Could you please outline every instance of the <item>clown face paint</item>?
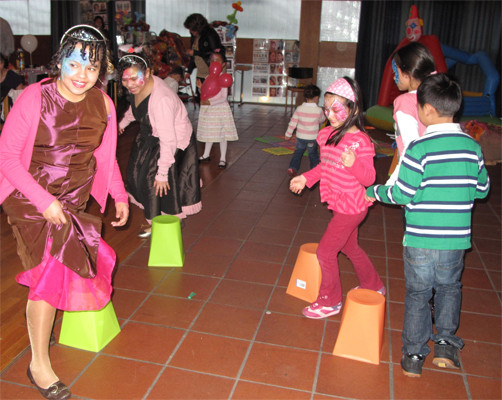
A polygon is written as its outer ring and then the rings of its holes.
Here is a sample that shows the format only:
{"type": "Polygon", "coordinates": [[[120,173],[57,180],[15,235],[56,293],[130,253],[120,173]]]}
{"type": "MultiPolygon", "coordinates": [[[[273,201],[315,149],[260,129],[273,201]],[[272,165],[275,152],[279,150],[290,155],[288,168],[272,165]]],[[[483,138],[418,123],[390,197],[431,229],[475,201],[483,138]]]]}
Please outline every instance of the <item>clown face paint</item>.
{"type": "Polygon", "coordinates": [[[407,20],[406,25],[407,26],[406,31],[406,37],[411,41],[417,41],[421,38],[422,34],[422,29],[421,25],[420,20],[419,18],[411,18],[407,20]]]}
{"type": "Polygon", "coordinates": [[[131,94],[136,95],[140,94],[146,86],[149,77],[148,73],[143,72],[138,66],[132,66],[124,71],[122,75],[122,85],[127,89],[128,89],[131,94]]]}
{"type": "Polygon", "coordinates": [[[69,101],[76,102],[83,100],[86,96],[86,92],[92,88],[98,80],[101,63],[99,61],[94,64],[90,64],[88,50],[87,48],[85,59],[82,58],[81,51],[82,45],[79,43],[68,57],[63,58],[62,63],[57,65],[60,70],[60,75],[57,81],[57,87],[60,94],[69,101]]]}

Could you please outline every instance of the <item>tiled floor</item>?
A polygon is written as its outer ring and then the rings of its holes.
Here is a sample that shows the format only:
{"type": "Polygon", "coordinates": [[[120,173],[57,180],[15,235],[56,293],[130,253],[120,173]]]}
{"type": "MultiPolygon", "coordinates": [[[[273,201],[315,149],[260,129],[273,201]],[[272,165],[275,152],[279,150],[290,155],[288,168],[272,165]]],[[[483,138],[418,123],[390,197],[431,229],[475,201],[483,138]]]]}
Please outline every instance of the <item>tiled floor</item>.
{"type": "MultiPolygon", "coordinates": [[[[229,167],[223,171],[217,169],[218,147],[213,148],[211,165],[200,165],[204,183],[202,212],[187,219],[183,232],[186,259],[183,268],[147,268],[149,241],[145,241],[119,265],[114,281],[113,304],[122,328],[121,333],[99,353],[93,353],[56,344],[51,350],[53,365],[62,380],[69,385],[75,398],[88,399],[383,399],[501,399],[501,197],[500,166],[489,168],[493,185],[489,200],[476,205],[473,221],[474,231],[473,247],[466,257],[460,335],[467,343],[461,354],[462,367],[459,371],[441,370],[433,366],[430,356],[426,361],[422,379],[404,377],[400,368],[400,335],[403,319],[404,284],[401,255],[402,224],[400,208],[375,205],[360,230],[360,243],[370,256],[387,287],[384,345],[380,365],[373,365],[332,355],[341,319],[340,315],[319,322],[301,317],[301,310],[307,303],[285,293],[300,244],[319,241],[330,214],[320,202],[318,190],[306,191],[301,197],[289,193],[286,172],[290,156],[273,156],[261,150],[267,146],[256,141],[254,137],[284,133],[288,120],[283,108],[245,104],[235,108],[235,118],[241,140],[229,144],[229,167]]],[[[28,349],[1,374],[1,399],[20,399],[39,398],[38,393],[30,386],[25,374],[29,359],[28,349]]],[[[344,294],[358,282],[348,259],[340,254],[341,275],[344,294]]],[[[383,182],[390,158],[377,158],[378,181],[383,182]]],[[[189,111],[195,127],[195,114],[190,104],[189,111]]],[[[60,328],[60,317],[56,325],[56,337],[60,328]]]]}

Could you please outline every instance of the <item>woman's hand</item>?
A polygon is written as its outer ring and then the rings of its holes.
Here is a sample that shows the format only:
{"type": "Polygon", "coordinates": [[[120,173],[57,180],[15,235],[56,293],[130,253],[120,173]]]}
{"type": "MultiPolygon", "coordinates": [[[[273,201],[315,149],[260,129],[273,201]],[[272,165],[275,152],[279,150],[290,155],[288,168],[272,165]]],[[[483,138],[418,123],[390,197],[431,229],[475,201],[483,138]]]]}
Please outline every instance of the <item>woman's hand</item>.
{"type": "Polygon", "coordinates": [[[61,203],[56,199],[50,205],[42,214],[45,219],[50,223],[57,225],[66,224],[67,222],[61,203]]]}
{"type": "Polygon", "coordinates": [[[208,99],[206,100],[201,100],[200,104],[203,105],[210,105],[210,100],[208,99]]]}
{"type": "Polygon", "coordinates": [[[192,49],[187,49],[186,52],[186,54],[190,56],[191,58],[194,54],[194,50],[192,49]]]}
{"type": "Polygon", "coordinates": [[[121,135],[123,134],[125,129],[123,128],[119,128],[118,130],[118,134],[121,135]]]}
{"type": "Polygon", "coordinates": [[[343,166],[348,167],[352,167],[355,161],[356,157],[356,156],[353,150],[349,148],[347,148],[341,155],[341,159],[343,166]]]}
{"type": "Polygon", "coordinates": [[[196,81],[196,85],[200,90],[202,86],[202,84],[201,80],[197,78],[196,81]]]}
{"type": "Polygon", "coordinates": [[[296,194],[300,194],[302,190],[303,190],[305,186],[307,181],[304,175],[300,175],[291,179],[289,188],[291,189],[289,190],[296,194]]]}
{"type": "Polygon", "coordinates": [[[129,213],[129,205],[126,203],[121,202],[117,202],[115,205],[116,209],[116,218],[120,219],[117,221],[112,221],[111,224],[112,226],[116,227],[125,225],[128,219],[129,213]]]}
{"type": "Polygon", "coordinates": [[[154,183],[156,197],[157,195],[161,195],[159,196],[162,197],[164,193],[166,196],[169,189],[170,191],[170,187],[168,181],[161,181],[155,180],[154,183]]]}

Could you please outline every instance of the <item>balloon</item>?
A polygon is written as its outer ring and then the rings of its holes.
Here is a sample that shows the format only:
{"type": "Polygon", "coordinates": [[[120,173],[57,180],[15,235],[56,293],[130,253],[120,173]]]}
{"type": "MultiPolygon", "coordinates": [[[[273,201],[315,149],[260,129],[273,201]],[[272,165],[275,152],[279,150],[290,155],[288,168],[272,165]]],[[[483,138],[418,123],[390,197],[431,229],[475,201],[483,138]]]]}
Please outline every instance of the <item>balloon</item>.
{"type": "Polygon", "coordinates": [[[211,62],[211,63],[209,67],[209,74],[219,76],[222,70],[222,64],[218,62],[211,62]]]}
{"type": "Polygon", "coordinates": [[[223,73],[225,74],[220,75],[218,79],[220,86],[224,88],[227,88],[231,86],[233,82],[233,79],[231,75],[227,73],[223,73]]]}
{"type": "Polygon", "coordinates": [[[209,75],[204,81],[201,87],[201,100],[206,100],[211,98],[215,96],[220,90],[220,84],[217,76],[211,75],[209,75]]]}
{"type": "Polygon", "coordinates": [[[22,37],[20,42],[23,49],[28,52],[31,53],[36,49],[38,45],[38,41],[36,37],[33,35],[29,34],[22,36],[22,37]]]}

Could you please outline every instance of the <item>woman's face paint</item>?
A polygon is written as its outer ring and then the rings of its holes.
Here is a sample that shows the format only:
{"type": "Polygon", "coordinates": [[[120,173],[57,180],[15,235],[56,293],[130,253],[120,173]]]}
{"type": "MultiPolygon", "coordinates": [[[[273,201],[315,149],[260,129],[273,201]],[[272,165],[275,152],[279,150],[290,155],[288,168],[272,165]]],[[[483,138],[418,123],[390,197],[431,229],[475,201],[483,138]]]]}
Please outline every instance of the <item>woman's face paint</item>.
{"type": "Polygon", "coordinates": [[[145,74],[139,67],[135,66],[131,66],[125,70],[122,75],[122,85],[127,89],[128,89],[131,94],[136,95],[140,93],[145,87],[146,83],[148,79],[148,74],[145,74]]]}
{"type": "Polygon", "coordinates": [[[396,63],[394,59],[392,61],[392,67],[394,74],[394,80],[396,85],[400,84],[399,83],[399,70],[396,63]]]}
{"type": "Polygon", "coordinates": [[[58,66],[60,69],[60,74],[57,85],[59,93],[68,100],[75,102],[82,100],[85,96],[87,91],[91,89],[95,84],[99,77],[100,66],[101,64],[99,61],[92,65],[89,60],[89,52],[87,48],[83,59],[81,53],[82,44],[78,43],[70,55],[64,58],[58,66]]]}

